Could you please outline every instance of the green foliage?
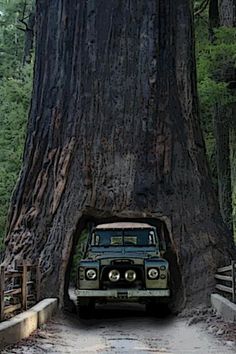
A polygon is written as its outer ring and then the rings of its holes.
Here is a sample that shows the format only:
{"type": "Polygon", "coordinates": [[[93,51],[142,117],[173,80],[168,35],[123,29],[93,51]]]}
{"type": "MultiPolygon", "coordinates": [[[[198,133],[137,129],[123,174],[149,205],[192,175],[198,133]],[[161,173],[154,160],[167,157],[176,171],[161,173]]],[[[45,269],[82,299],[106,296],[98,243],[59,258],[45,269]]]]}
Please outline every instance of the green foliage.
{"type": "MultiPolygon", "coordinates": [[[[198,91],[200,103],[201,117],[202,126],[205,139],[208,156],[212,172],[215,189],[217,189],[217,177],[215,173],[216,169],[215,154],[215,143],[213,122],[214,109],[216,105],[220,106],[226,111],[228,106],[236,103],[236,96],[233,90],[229,90],[228,85],[231,80],[235,80],[234,76],[236,67],[236,28],[219,28],[214,30],[214,39],[213,43],[209,41],[207,18],[203,14],[203,18],[197,18],[195,27],[196,31],[196,51],[197,63],[198,85],[198,91]]],[[[236,200],[235,190],[236,186],[232,185],[233,193],[233,201],[236,200]]],[[[234,205],[234,223],[236,226],[236,217],[235,202],[234,205]]]]}
{"type": "Polygon", "coordinates": [[[12,191],[15,185],[20,169],[24,143],[25,137],[26,119],[30,100],[32,84],[32,65],[28,65],[22,68],[22,60],[24,41],[24,33],[16,27],[18,25],[17,19],[20,15],[24,1],[15,0],[0,2],[0,96],[0,188],[0,251],[2,247],[2,240],[5,233],[8,209],[12,191]]]}
{"type": "Polygon", "coordinates": [[[230,80],[230,73],[233,72],[236,66],[236,29],[230,28],[222,28],[215,30],[215,39],[214,43],[210,43],[209,40],[202,39],[203,32],[208,39],[204,21],[196,26],[197,42],[197,62],[198,84],[198,89],[199,93],[203,125],[204,128],[212,130],[211,125],[211,119],[213,108],[216,103],[224,106],[234,102],[236,102],[236,98],[228,89],[228,83],[230,80]]]}
{"type": "Polygon", "coordinates": [[[0,79],[6,77],[14,77],[19,75],[20,67],[21,62],[23,57],[24,37],[24,27],[19,20],[23,18],[23,17],[27,17],[28,13],[32,7],[32,1],[27,1],[26,6],[24,0],[6,0],[4,1],[0,1],[0,79]]]}
{"type": "Polygon", "coordinates": [[[10,196],[18,175],[20,168],[22,153],[25,137],[25,133],[26,119],[31,89],[31,68],[27,67],[23,70],[24,79],[7,78],[2,80],[0,88],[0,129],[1,133],[0,138],[0,202],[1,206],[0,213],[0,237],[1,239],[5,231],[6,217],[10,196]]]}

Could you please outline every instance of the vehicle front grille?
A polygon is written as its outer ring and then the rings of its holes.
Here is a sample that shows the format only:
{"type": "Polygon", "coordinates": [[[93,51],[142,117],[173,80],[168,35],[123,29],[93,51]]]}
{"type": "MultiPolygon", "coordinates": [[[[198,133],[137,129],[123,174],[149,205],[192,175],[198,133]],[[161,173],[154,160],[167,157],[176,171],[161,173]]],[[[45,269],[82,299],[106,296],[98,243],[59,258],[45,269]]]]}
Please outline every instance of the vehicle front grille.
{"type": "Polygon", "coordinates": [[[115,265],[104,266],[101,270],[101,285],[102,289],[126,288],[130,288],[143,289],[145,284],[144,279],[144,271],[143,266],[139,265],[117,264],[115,265]],[[111,282],[108,275],[110,271],[115,269],[119,271],[121,276],[120,277],[119,281],[115,282],[111,282]],[[127,281],[125,278],[125,272],[128,270],[134,270],[136,273],[136,280],[131,282],[127,281]]]}

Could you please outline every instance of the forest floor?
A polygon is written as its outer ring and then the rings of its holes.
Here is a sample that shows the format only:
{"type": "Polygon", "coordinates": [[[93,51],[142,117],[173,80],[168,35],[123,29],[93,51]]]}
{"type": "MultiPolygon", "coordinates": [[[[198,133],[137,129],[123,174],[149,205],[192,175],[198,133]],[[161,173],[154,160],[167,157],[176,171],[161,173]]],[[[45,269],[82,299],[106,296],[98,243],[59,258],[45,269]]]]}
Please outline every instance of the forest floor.
{"type": "Polygon", "coordinates": [[[224,323],[222,319],[211,311],[197,311],[185,317],[181,316],[169,316],[165,318],[158,318],[154,316],[147,316],[143,306],[127,305],[119,305],[101,306],[97,308],[93,320],[80,321],[76,315],[61,314],[54,318],[51,322],[44,326],[28,339],[23,341],[17,345],[2,351],[2,354],[41,354],[46,353],[50,354],[105,353],[114,353],[118,354],[129,353],[148,354],[146,353],[169,354],[206,354],[210,353],[227,354],[231,354],[236,353],[236,325],[224,323]]]}

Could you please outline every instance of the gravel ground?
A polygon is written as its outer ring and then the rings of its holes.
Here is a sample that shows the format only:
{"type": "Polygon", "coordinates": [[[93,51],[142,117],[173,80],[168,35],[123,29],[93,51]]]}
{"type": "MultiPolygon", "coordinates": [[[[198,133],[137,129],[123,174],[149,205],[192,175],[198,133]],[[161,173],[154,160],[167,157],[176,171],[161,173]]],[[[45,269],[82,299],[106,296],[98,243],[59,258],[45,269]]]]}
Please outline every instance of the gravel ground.
{"type": "Polygon", "coordinates": [[[236,325],[228,325],[224,323],[220,317],[210,310],[195,311],[183,317],[176,317],[170,316],[164,319],[148,316],[145,312],[143,306],[136,306],[132,305],[121,305],[106,307],[101,307],[96,310],[94,319],[81,322],[75,315],[62,315],[58,316],[52,321],[39,330],[31,337],[15,346],[2,351],[2,354],[37,354],[48,353],[52,354],[101,353],[136,353],[143,354],[147,353],[184,354],[206,354],[210,353],[227,354],[236,353],[236,325]]]}

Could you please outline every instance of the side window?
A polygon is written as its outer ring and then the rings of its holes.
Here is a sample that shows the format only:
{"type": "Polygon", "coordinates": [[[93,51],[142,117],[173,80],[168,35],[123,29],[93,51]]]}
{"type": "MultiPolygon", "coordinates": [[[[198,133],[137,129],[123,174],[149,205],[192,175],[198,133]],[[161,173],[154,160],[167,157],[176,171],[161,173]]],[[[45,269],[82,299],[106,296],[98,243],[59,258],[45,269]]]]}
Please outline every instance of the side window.
{"type": "Polygon", "coordinates": [[[92,243],[91,241],[92,246],[98,246],[99,244],[99,239],[100,239],[99,235],[98,235],[94,233],[92,235],[92,241],[91,239],[92,243]]]}
{"type": "Polygon", "coordinates": [[[150,231],[149,234],[149,245],[155,245],[156,244],[155,235],[154,231],[150,231]]]}
{"type": "Polygon", "coordinates": [[[99,235],[96,235],[95,238],[95,245],[98,246],[99,244],[100,239],[99,235]]]}
{"type": "Polygon", "coordinates": [[[95,244],[95,234],[93,231],[91,241],[92,246],[96,245],[95,244]]]}

